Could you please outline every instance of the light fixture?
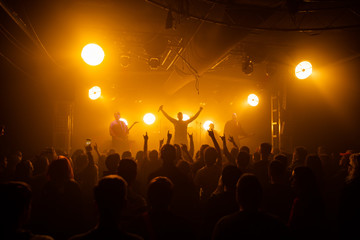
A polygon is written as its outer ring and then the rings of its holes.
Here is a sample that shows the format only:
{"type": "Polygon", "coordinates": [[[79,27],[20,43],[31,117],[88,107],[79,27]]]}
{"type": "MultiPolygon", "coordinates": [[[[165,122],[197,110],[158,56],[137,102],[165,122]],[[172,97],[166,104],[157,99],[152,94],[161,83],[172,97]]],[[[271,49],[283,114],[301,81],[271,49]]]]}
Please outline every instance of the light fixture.
{"type": "Polygon", "coordinates": [[[312,67],[311,63],[307,61],[303,61],[298,64],[295,69],[295,74],[298,79],[305,79],[309,77],[312,73],[312,67]]]}
{"type": "Polygon", "coordinates": [[[250,106],[254,106],[253,107],[258,105],[259,101],[259,100],[258,96],[254,94],[250,94],[248,97],[248,103],[250,106]]]}
{"type": "Polygon", "coordinates": [[[98,45],[93,43],[89,44],[87,44],[82,50],[81,55],[82,59],[89,65],[94,66],[99,65],[103,60],[105,56],[103,49],[98,45]]]}
{"type": "Polygon", "coordinates": [[[242,66],[242,70],[245,74],[250,75],[253,71],[253,61],[249,58],[251,57],[247,56],[243,59],[242,66]]]}
{"type": "Polygon", "coordinates": [[[101,95],[101,88],[97,86],[95,86],[90,89],[89,90],[89,97],[91,100],[95,100],[99,98],[101,95]]]}
{"type": "Polygon", "coordinates": [[[120,65],[125,68],[126,67],[128,67],[130,63],[130,59],[129,55],[121,55],[119,61],[120,61],[120,65]]]}
{"type": "Polygon", "coordinates": [[[160,62],[159,58],[158,58],[153,57],[149,59],[148,63],[150,67],[150,69],[154,70],[158,69],[159,65],[160,67],[160,62]]]}
{"type": "Polygon", "coordinates": [[[206,131],[210,129],[210,124],[212,124],[214,123],[210,120],[209,120],[205,121],[205,123],[203,125],[203,127],[206,131]]]}
{"type": "Polygon", "coordinates": [[[155,115],[151,113],[148,113],[144,115],[143,120],[147,125],[150,125],[154,123],[156,118],[155,119],[155,115]]]}

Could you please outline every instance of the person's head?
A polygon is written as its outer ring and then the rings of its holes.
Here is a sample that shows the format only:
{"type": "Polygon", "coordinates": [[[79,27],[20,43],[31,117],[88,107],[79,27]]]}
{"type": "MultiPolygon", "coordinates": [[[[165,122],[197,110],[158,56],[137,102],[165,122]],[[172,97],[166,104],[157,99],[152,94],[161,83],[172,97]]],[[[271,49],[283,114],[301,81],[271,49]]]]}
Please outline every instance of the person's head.
{"type": "Polygon", "coordinates": [[[286,155],[284,154],[277,154],[276,156],[275,154],[274,160],[280,161],[286,168],[288,165],[288,159],[286,155]]]}
{"type": "Polygon", "coordinates": [[[74,161],[74,170],[77,174],[78,173],[85,169],[88,164],[89,160],[88,162],[88,156],[85,154],[81,154],[75,157],[77,158],[73,159],[74,161]]]}
{"type": "Polygon", "coordinates": [[[296,146],[298,147],[295,147],[293,154],[293,162],[301,162],[305,163],[305,160],[308,153],[305,147],[301,146],[296,146]]]}
{"type": "Polygon", "coordinates": [[[70,180],[74,178],[73,170],[71,165],[69,159],[63,156],[59,156],[59,158],[58,159],[51,162],[48,168],[48,172],[47,174],[49,178],[51,181],[62,182],[70,180]]]}
{"type": "Polygon", "coordinates": [[[351,181],[355,179],[360,177],[360,153],[353,153],[355,154],[351,154],[349,159],[348,172],[347,181],[351,181]]]}
{"type": "Polygon", "coordinates": [[[186,176],[190,175],[191,173],[191,167],[188,161],[184,160],[179,160],[181,161],[178,161],[176,165],[179,170],[186,176]]]}
{"type": "Polygon", "coordinates": [[[107,168],[109,171],[113,171],[113,172],[117,171],[118,165],[120,161],[120,157],[118,153],[113,153],[115,154],[108,155],[105,160],[105,164],[107,168]]]}
{"type": "Polygon", "coordinates": [[[223,168],[221,178],[226,191],[234,191],[235,193],[236,185],[238,180],[242,174],[242,171],[238,168],[235,166],[231,165],[227,165],[227,166],[223,168]]]}
{"type": "Polygon", "coordinates": [[[232,114],[232,119],[233,121],[237,121],[238,119],[237,114],[235,113],[232,114]]]}
{"type": "Polygon", "coordinates": [[[118,165],[118,175],[124,178],[130,187],[135,181],[137,174],[137,165],[135,161],[131,159],[121,159],[118,165]]]}
{"type": "Polygon", "coordinates": [[[17,164],[15,169],[15,173],[14,173],[16,180],[21,181],[28,182],[28,184],[30,180],[33,175],[33,172],[34,168],[32,162],[29,160],[23,160],[17,164]]]}
{"type": "Polygon", "coordinates": [[[232,155],[234,159],[235,158],[236,159],[239,152],[239,149],[234,147],[230,150],[231,157],[232,155]]]}
{"type": "Polygon", "coordinates": [[[248,152],[246,153],[250,154],[250,148],[247,146],[243,146],[239,148],[241,149],[238,151],[243,152],[248,152]]]}
{"type": "Polygon", "coordinates": [[[236,163],[238,168],[241,169],[246,169],[248,166],[250,162],[250,157],[249,153],[245,152],[239,152],[236,159],[236,163]]]}
{"type": "Polygon", "coordinates": [[[255,175],[248,173],[244,173],[240,178],[237,183],[236,187],[236,191],[237,201],[239,205],[241,210],[246,211],[256,211],[258,210],[261,203],[262,197],[262,187],[259,181],[255,175]]]}
{"type": "Polygon", "coordinates": [[[348,150],[344,153],[340,153],[341,158],[340,158],[339,162],[339,166],[344,169],[345,168],[347,170],[349,164],[350,158],[350,157],[354,152],[355,154],[354,150],[348,150]]]}
{"type": "Polygon", "coordinates": [[[150,207],[153,209],[168,209],[171,203],[173,195],[173,184],[171,180],[169,178],[160,176],[155,178],[151,180],[148,186],[147,195],[150,207]]]}
{"type": "Polygon", "coordinates": [[[176,149],[173,145],[169,144],[166,144],[162,146],[160,156],[162,160],[164,165],[173,165],[175,164],[176,156],[176,149]]]}
{"type": "Polygon", "coordinates": [[[0,213],[0,232],[4,233],[4,231],[12,232],[22,227],[23,224],[25,224],[29,217],[31,206],[31,202],[32,194],[31,189],[29,185],[23,182],[9,182],[0,184],[0,213]]]}
{"type": "Polygon", "coordinates": [[[318,189],[317,188],[317,183],[316,178],[313,172],[309,167],[303,166],[299,166],[294,169],[292,173],[291,180],[291,186],[294,190],[297,195],[300,196],[305,196],[307,195],[316,193],[318,189]]]}
{"type": "Polygon", "coordinates": [[[141,150],[139,151],[137,151],[135,157],[136,161],[138,161],[138,162],[143,160],[144,156],[144,152],[141,150]]]}
{"type": "Polygon", "coordinates": [[[121,116],[119,112],[115,112],[114,115],[115,120],[120,120],[121,116]]]}
{"type": "Polygon", "coordinates": [[[218,153],[216,149],[214,147],[210,147],[210,146],[206,148],[204,155],[204,161],[206,166],[213,166],[216,162],[217,156],[218,158],[218,153]]]}
{"type": "Polygon", "coordinates": [[[207,144],[202,144],[200,148],[199,155],[199,157],[202,161],[204,158],[204,153],[206,148],[210,146],[207,144]]]}
{"type": "Polygon", "coordinates": [[[284,163],[278,160],[274,160],[270,162],[268,169],[268,175],[272,183],[278,183],[283,182],[284,179],[285,181],[286,165],[285,166],[284,163]]]}
{"type": "Polygon", "coordinates": [[[124,151],[121,156],[121,159],[133,159],[131,151],[127,151],[129,150],[125,151],[124,151]]]}
{"type": "Polygon", "coordinates": [[[153,150],[149,152],[149,159],[151,162],[155,162],[158,161],[158,152],[157,150],[153,150]]]}
{"type": "Polygon", "coordinates": [[[305,161],[305,166],[309,167],[317,177],[321,177],[322,172],[323,168],[322,163],[319,156],[316,154],[308,154],[305,161]]]}
{"type": "Polygon", "coordinates": [[[109,175],[100,179],[98,183],[94,188],[94,197],[100,217],[100,222],[107,222],[111,224],[116,224],[120,219],[122,212],[126,205],[127,199],[127,184],[125,180],[121,177],[117,175],[109,175]]]}
{"type": "Polygon", "coordinates": [[[262,157],[262,160],[269,160],[267,159],[263,159],[263,157],[267,157],[271,154],[272,146],[270,143],[264,142],[265,143],[261,143],[260,146],[260,153],[262,157]]]}
{"type": "Polygon", "coordinates": [[[36,156],[32,161],[34,167],[34,171],[33,174],[36,175],[42,174],[46,173],[47,170],[49,165],[49,161],[47,157],[44,155],[38,155],[40,156],[36,156]]]}
{"type": "Polygon", "coordinates": [[[178,112],[177,115],[178,120],[182,121],[183,119],[183,113],[182,112],[178,112]]]}

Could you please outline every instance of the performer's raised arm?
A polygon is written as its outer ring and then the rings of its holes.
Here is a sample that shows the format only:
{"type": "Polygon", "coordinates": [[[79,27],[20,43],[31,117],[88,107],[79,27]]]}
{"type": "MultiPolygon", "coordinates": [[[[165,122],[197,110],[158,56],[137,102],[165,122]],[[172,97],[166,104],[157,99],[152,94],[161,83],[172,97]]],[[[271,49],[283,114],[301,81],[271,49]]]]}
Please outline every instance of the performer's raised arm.
{"type": "Polygon", "coordinates": [[[159,111],[161,111],[167,119],[173,123],[177,122],[177,120],[169,116],[163,109],[163,105],[162,104],[159,108],[159,111]]]}
{"type": "Polygon", "coordinates": [[[199,115],[203,109],[204,108],[200,107],[197,113],[192,117],[185,122],[190,123],[196,119],[199,115]]]}

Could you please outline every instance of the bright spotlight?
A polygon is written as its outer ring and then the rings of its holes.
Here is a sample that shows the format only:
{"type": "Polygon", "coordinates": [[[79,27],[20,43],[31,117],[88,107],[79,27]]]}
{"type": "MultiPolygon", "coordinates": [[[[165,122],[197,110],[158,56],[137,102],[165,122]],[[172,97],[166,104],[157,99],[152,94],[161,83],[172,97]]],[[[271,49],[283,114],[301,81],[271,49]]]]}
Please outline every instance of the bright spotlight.
{"type": "Polygon", "coordinates": [[[183,121],[186,121],[191,118],[186,114],[183,114],[183,121]]]}
{"type": "Polygon", "coordinates": [[[87,45],[82,49],[81,56],[86,63],[93,66],[99,65],[103,60],[105,55],[103,50],[99,45],[95,44],[92,43],[87,45]]]}
{"type": "Polygon", "coordinates": [[[206,131],[209,130],[210,126],[210,124],[213,124],[213,122],[209,120],[205,121],[205,123],[203,125],[203,127],[206,131]]]}
{"type": "Polygon", "coordinates": [[[248,97],[248,104],[252,106],[257,106],[259,102],[259,100],[258,96],[254,94],[250,94],[248,97]]]}
{"type": "Polygon", "coordinates": [[[128,123],[126,119],[122,118],[120,118],[120,121],[123,121],[128,127],[128,123]]]}
{"type": "Polygon", "coordinates": [[[309,77],[312,73],[312,67],[311,63],[307,61],[303,61],[296,66],[295,70],[295,74],[298,79],[305,79],[309,77]]]}
{"type": "Polygon", "coordinates": [[[89,90],[89,98],[93,100],[94,100],[98,99],[101,95],[101,88],[97,86],[95,86],[90,89],[89,90]]]}
{"type": "Polygon", "coordinates": [[[148,113],[144,115],[143,120],[147,125],[150,125],[154,123],[155,121],[155,115],[151,113],[148,113]]]}

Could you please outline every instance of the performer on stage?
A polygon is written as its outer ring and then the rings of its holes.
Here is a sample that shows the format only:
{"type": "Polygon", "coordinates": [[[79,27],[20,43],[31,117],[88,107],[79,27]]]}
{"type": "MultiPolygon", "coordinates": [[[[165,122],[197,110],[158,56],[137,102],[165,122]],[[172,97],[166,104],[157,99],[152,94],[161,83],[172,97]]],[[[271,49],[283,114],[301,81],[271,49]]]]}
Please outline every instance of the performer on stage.
{"type": "Polygon", "coordinates": [[[187,145],[187,128],[188,124],[195,120],[203,109],[202,106],[195,115],[189,119],[185,121],[183,121],[183,116],[182,112],[179,112],[177,115],[178,119],[175,119],[169,116],[163,109],[163,105],[162,104],[159,108],[159,112],[160,110],[168,120],[173,123],[175,129],[174,138],[174,144],[180,144],[178,145],[185,144],[187,145]]]}
{"type": "Polygon", "coordinates": [[[128,137],[129,131],[136,122],[135,121],[129,129],[125,122],[120,120],[121,116],[119,112],[115,112],[114,114],[115,120],[111,122],[109,129],[110,134],[112,138],[112,142],[113,148],[117,150],[120,154],[125,151],[129,150],[129,144],[128,137]]]}
{"type": "Polygon", "coordinates": [[[244,138],[249,136],[243,129],[239,121],[238,117],[236,113],[233,113],[232,115],[232,119],[226,122],[224,129],[224,132],[225,136],[232,137],[237,145],[240,146],[240,139],[244,138]]]}

